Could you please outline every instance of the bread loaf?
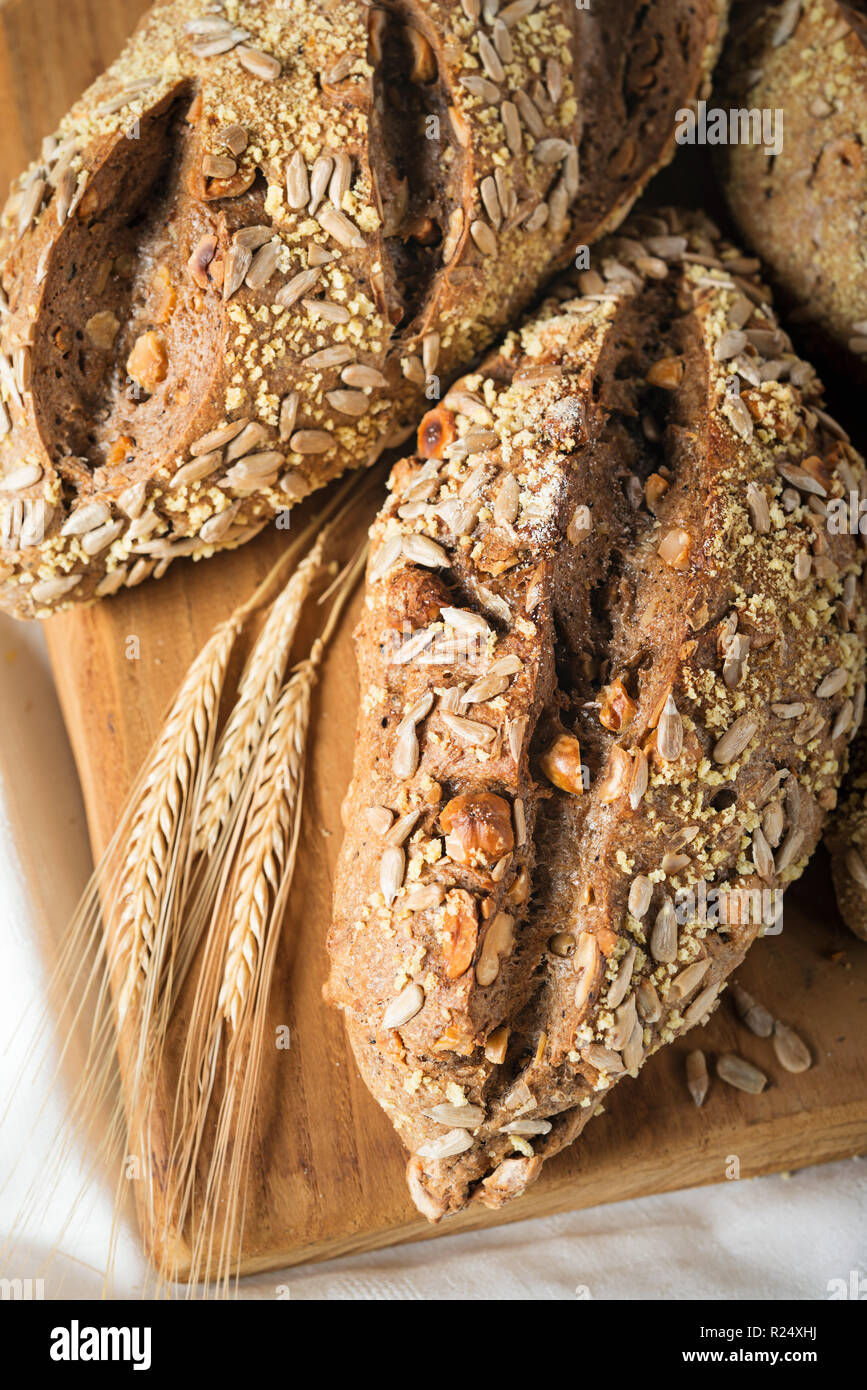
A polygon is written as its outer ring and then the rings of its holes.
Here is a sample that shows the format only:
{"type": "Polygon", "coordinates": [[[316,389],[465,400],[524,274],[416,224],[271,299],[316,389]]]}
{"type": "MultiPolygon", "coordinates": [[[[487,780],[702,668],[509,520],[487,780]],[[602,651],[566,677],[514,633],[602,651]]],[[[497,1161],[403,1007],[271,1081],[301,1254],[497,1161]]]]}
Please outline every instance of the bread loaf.
{"type": "Polygon", "coordinates": [[[343,1011],[360,1070],[411,1154],[407,1175],[414,1202],[432,1221],[477,1199],[493,1207],[522,1192],[550,1156],[572,1141],[615,1083],[711,1012],[725,979],[780,908],[776,895],[803,871],[845,768],[855,704],[863,703],[864,616],[856,583],[862,560],[854,537],[827,532],[826,502],[865,485],[863,462],[823,406],[815,373],[794,354],[749,263],[700,217],[673,212],[636,216],[597,248],[592,270],[566,280],[542,312],[451,391],[420,425],[417,452],[393,469],[390,499],[373,528],[365,611],[357,635],[362,707],[336,887],[327,998],[343,1011]],[[763,380],[767,359],[783,365],[763,380]]]}
{"type": "MultiPolygon", "coordinates": [[[[841,791],[840,803],[830,818],[825,834],[825,841],[831,854],[832,875],[837,902],[842,916],[852,932],[862,940],[867,941],[867,735],[863,727],[853,741],[850,769],[841,791]]],[[[863,696],[856,714],[863,717],[863,696]]]]}
{"type": "Polygon", "coordinates": [[[744,241],[762,258],[792,329],[837,372],[867,383],[867,277],[864,250],[867,240],[867,22],[863,3],[852,6],[833,0],[786,0],[782,5],[750,2],[735,6],[731,36],[715,101],[727,107],[784,113],[782,148],[771,159],[758,143],[740,143],[721,148],[719,165],[726,197],[744,241]]]}
{"type": "Polygon", "coordinates": [[[720,40],[726,0],[620,0],[587,10],[567,0],[409,0],[375,6],[363,0],[234,0],[221,12],[195,0],[166,0],[149,11],[122,55],[72,109],[15,189],[2,217],[0,492],[3,511],[0,604],[18,617],[37,616],[162,574],[173,558],[238,545],[310,491],[406,437],[422,409],[534,295],[548,269],[622,218],[650,173],[672,153],[675,111],[703,90],[720,40]]]}

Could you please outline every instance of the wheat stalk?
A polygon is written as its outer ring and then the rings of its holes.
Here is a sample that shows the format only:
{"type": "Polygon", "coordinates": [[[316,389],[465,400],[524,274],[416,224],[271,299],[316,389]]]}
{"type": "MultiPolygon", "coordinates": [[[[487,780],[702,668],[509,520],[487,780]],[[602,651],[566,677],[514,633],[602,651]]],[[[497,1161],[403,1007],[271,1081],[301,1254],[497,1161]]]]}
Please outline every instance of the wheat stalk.
{"type": "Polygon", "coordinates": [[[110,925],[112,950],[127,961],[118,997],[118,1016],[122,1023],[142,988],[152,983],[151,997],[160,987],[152,972],[164,956],[173,917],[183,904],[189,869],[188,858],[191,827],[207,768],[226,669],[242,621],[235,615],[217,629],[194,661],[176,697],[144,773],[142,795],[134,817],[117,884],[115,900],[119,905],[116,917],[110,925]]]}
{"type": "Polygon", "coordinates": [[[237,699],[221,738],[206,790],[196,838],[196,850],[210,856],[255,755],[264,728],[277,696],[304,602],[321,567],[325,537],[323,533],[273,604],[239,682],[237,699]]]}
{"type": "Polygon", "coordinates": [[[261,774],[256,787],[239,852],[237,891],[233,904],[224,975],[218,1004],[235,1031],[261,955],[262,945],[291,844],[294,823],[300,811],[300,790],[311,698],[323,644],[317,640],[308,659],[298,666],[276,702],[266,741],[261,774]]]}

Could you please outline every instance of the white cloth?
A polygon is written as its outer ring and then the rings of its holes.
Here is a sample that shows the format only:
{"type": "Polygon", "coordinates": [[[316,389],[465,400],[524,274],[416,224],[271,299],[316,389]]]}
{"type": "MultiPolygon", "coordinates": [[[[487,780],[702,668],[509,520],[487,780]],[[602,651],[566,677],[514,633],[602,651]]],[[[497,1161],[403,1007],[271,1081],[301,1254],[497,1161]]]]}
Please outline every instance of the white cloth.
{"type": "MultiPolygon", "coordinates": [[[[445,1235],[413,1244],[263,1275],[241,1282],[241,1296],[258,1299],[507,1299],[828,1299],[832,1281],[867,1277],[867,1160],[851,1160],[782,1176],[729,1182],[461,1235],[445,1235]]],[[[91,868],[82,802],[39,627],[0,622],[0,1247],[8,1234],[28,1183],[35,1178],[45,1196],[42,1215],[27,1222],[9,1277],[45,1278],[44,1297],[98,1298],[102,1290],[101,1266],[111,1223],[112,1195],[108,1182],[96,1186],[68,1231],[64,1219],[80,1187],[66,1171],[54,1192],[46,1160],[51,1136],[62,1117],[63,1081],[46,1098],[45,1088],[21,1087],[10,1115],[1,1109],[18,1068],[31,1065],[28,1046],[50,943],[60,940],[91,868]],[[6,1177],[24,1152],[25,1160],[7,1185],[6,1177]],[[56,1245],[60,1252],[43,1271],[45,1257],[56,1245]]],[[[143,1285],[144,1266],[133,1227],[127,1224],[120,1235],[114,1295],[135,1298],[143,1285]]]]}

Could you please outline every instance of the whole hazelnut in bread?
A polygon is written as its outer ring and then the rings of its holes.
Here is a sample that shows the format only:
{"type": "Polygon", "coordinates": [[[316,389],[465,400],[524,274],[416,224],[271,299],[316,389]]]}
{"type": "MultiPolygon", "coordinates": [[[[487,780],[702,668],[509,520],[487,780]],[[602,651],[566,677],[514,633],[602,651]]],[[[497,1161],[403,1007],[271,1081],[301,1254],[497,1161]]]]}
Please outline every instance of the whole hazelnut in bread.
{"type": "Polygon", "coordinates": [[[790,326],[818,353],[843,375],[867,383],[867,278],[864,249],[867,242],[867,14],[862,0],[850,5],[833,0],[791,0],[771,5],[750,0],[734,6],[731,34],[713,103],[758,114],[782,112],[782,145],[771,154],[755,139],[719,148],[719,166],[724,193],[744,241],[761,257],[790,326]]]}
{"type": "Polygon", "coordinates": [[[238,0],[224,12],[199,0],[163,0],[148,13],[116,63],[81,97],[14,189],[0,225],[0,605],[20,617],[39,616],[161,575],[174,558],[238,545],[315,488],[405,438],[421,412],[530,300],[551,268],[621,219],[652,172],[672,154],[676,111],[703,92],[722,36],[726,0],[610,0],[589,9],[564,0],[304,0],[238,0]]]}
{"type": "Polygon", "coordinates": [[[802,872],[836,795],[863,690],[865,616],[857,583],[862,560],[856,537],[827,527],[830,503],[867,487],[863,462],[823,405],[818,378],[794,353],[749,262],[697,214],[638,214],[597,248],[590,271],[564,280],[540,314],[453,388],[419,430],[419,451],[393,471],[392,496],[372,529],[366,605],[356,638],[362,693],[357,748],[336,885],[327,998],[343,1011],[360,1070],[409,1151],[409,1190],[432,1221],[477,1199],[494,1207],[521,1193],[551,1155],[573,1140],[617,1081],[636,1074],[647,1057],[709,1016],[725,981],[758,934],[779,928],[780,894],[802,872]]]}

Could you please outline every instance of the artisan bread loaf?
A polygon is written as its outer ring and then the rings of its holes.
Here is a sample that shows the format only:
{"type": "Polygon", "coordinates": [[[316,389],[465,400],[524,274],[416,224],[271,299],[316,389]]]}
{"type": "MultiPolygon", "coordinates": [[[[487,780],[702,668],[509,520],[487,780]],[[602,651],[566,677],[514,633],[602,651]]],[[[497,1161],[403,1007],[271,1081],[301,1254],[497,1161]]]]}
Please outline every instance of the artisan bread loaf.
{"type": "MultiPolygon", "coordinates": [[[[867,942],[867,733],[863,726],[853,742],[850,769],[842,789],[839,805],[831,817],[825,833],[825,841],[831,854],[832,875],[837,902],[842,916],[853,933],[867,942]]],[[[859,713],[863,714],[863,697],[859,713]]]]}
{"type": "Polygon", "coordinates": [[[721,38],[725,0],[615,0],[587,11],[568,0],[402,0],[377,6],[361,0],[231,0],[222,11],[195,0],[165,0],[148,13],[122,55],[73,108],[14,191],[2,218],[0,485],[3,513],[0,604],[18,616],[36,616],[161,575],[173,558],[238,545],[299,499],[349,467],[362,467],[408,434],[425,404],[526,305],[551,267],[622,218],[651,172],[672,153],[675,111],[703,91],[721,38]]]}
{"type": "Polygon", "coordinates": [[[864,619],[856,580],[862,563],[855,537],[827,531],[828,500],[865,487],[864,465],[843,431],[823,409],[817,376],[795,355],[749,262],[697,214],[638,215],[597,247],[592,270],[566,280],[544,310],[422,420],[416,453],[393,469],[390,499],[372,529],[365,610],[356,636],[362,701],[336,888],[327,998],[343,1011],[360,1070],[411,1154],[407,1175],[416,1206],[433,1221],[475,1199],[493,1206],[521,1193],[548,1158],[574,1139],[616,1082],[712,1012],[724,981],[768,923],[779,925],[779,893],[801,873],[834,802],[863,689],[864,619]]]}
{"type": "Polygon", "coordinates": [[[867,383],[867,167],[867,20],[863,3],[850,5],[831,0],[787,0],[781,5],[748,2],[734,6],[731,41],[727,48],[717,95],[720,105],[782,113],[782,146],[771,158],[759,143],[739,143],[720,148],[719,166],[725,195],[743,239],[761,257],[791,327],[838,372],[867,383]]]}

